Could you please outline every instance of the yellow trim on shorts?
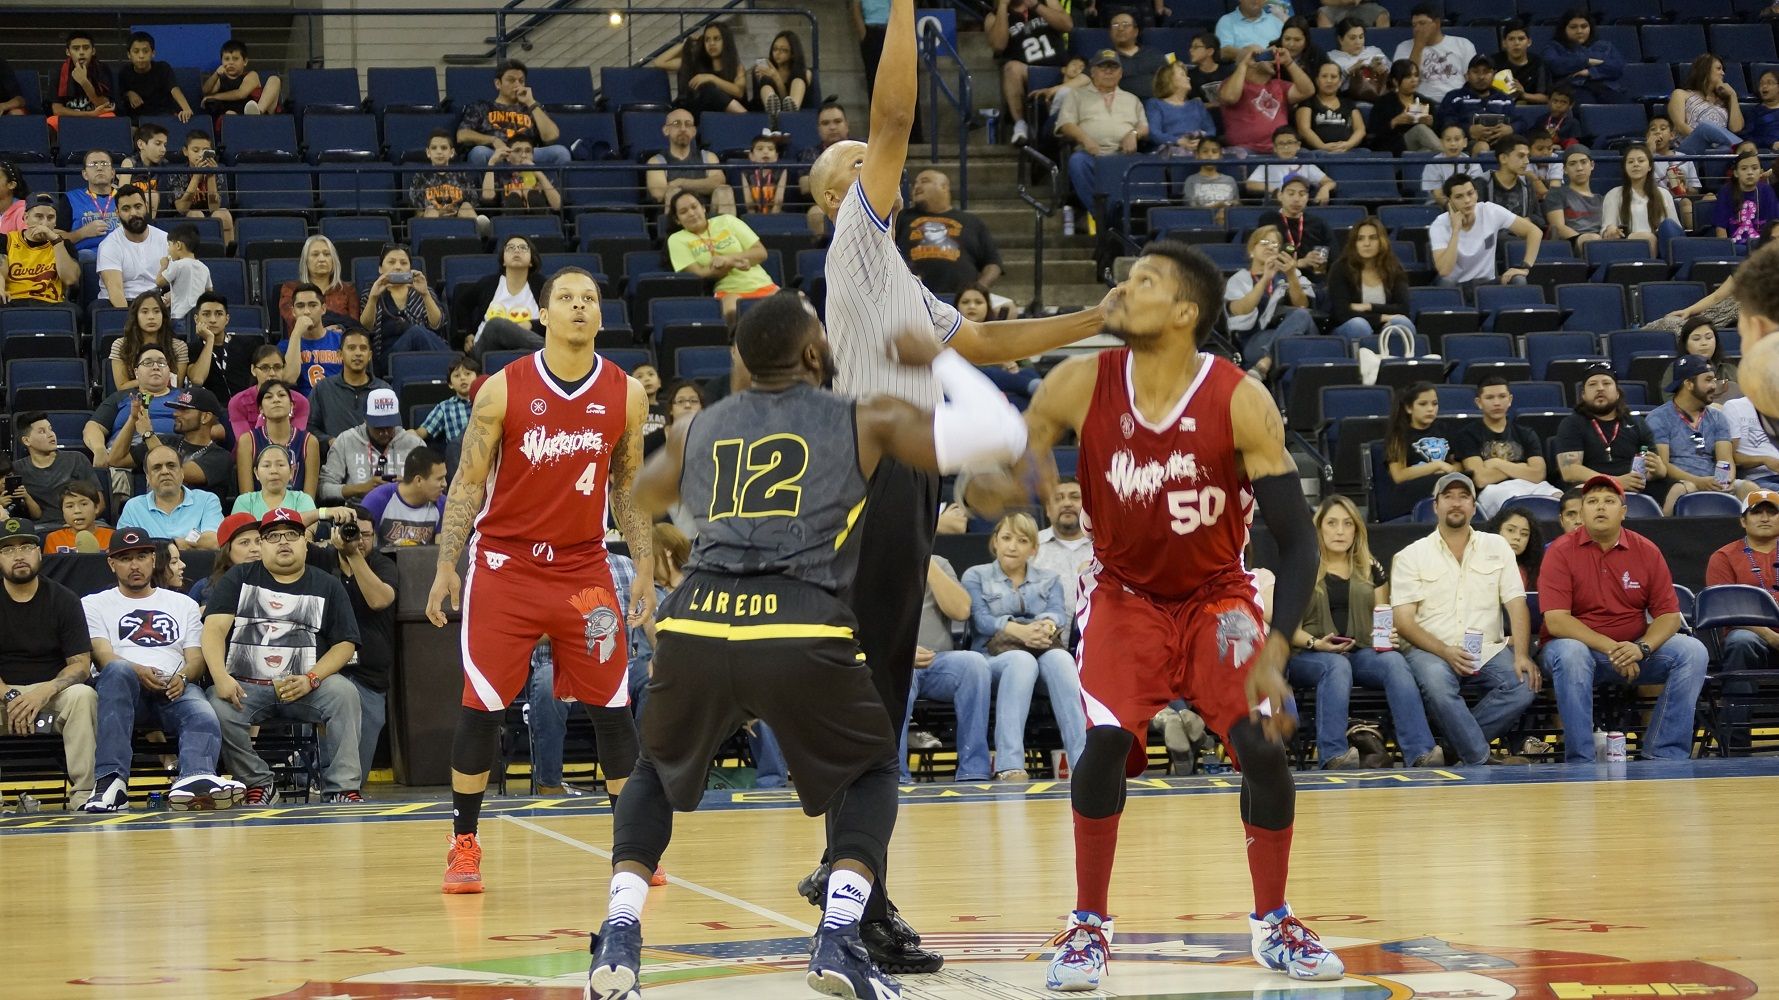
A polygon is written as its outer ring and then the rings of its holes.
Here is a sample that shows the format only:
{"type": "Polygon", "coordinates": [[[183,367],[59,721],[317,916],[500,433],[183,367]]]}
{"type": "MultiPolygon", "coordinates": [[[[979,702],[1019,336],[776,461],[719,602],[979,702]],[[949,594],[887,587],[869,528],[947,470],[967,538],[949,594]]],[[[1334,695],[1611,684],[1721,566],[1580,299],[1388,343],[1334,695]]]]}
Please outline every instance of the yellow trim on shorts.
{"type": "Polygon", "coordinates": [[[734,625],[686,619],[667,618],[657,622],[657,631],[736,641],[780,639],[814,639],[825,638],[854,639],[853,629],[842,626],[811,624],[793,624],[734,625]]]}

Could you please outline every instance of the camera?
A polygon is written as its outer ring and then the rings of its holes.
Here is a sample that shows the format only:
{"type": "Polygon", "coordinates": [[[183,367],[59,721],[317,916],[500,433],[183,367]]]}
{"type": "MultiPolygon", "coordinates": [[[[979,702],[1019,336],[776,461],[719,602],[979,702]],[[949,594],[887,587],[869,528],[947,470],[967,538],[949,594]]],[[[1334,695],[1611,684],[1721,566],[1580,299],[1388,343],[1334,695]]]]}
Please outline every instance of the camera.
{"type": "Polygon", "coordinates": [[[361,532],[356,522],[336,522],[328,518],[322,518],[316,523],[314,537],[317,542],[331,541],[336,531],[341,541],[350,543],[359,541],[361,532]]]}

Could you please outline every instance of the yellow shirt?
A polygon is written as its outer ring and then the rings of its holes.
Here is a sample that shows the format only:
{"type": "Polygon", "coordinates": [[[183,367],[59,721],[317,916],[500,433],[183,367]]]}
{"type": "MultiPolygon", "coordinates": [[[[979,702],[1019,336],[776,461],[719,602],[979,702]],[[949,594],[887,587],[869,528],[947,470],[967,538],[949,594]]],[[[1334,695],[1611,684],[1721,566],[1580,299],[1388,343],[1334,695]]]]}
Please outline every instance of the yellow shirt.
{"type": "Polygon", "coordinates": [[[6,261],[5,290],[11,299],[27,299],[52,304],[64,302],[64,290],[56,268],[55,244],[47,244],[41,247],[32,247],[26,242],[22,230],[6,233],[6,261]]]}
{"type": "Polygon", "coordinates": [[[1460,563],[1437,531],[1410,544],[1395,555],[1389,581],[1392,606],[1418,604],[1414,621],[1439,641],[1459,646],[1467,628],[1480,630],[1483,637],[1483,663],[1503,649],[1502,607],[1511,601],[1526,596],[1515,556],[1507,541],[1499,535],[1472,529],[1460,563]]]}
{"type": "MultiPolygon", "coordinates": [[[[670,261],[675,270],[685,270],[690,263],[708,267],[714,256],[736,256],[760,242],[758,236],[743,222],[731,215],[717,215],[709,218],[706,230],[702,235],[681,229],[669,238],[670,261]]],[[[745,269],[732,270],[717,282],[715,292],[745,295],[772,286],[773,280],[760,263],[745,269]]]]}

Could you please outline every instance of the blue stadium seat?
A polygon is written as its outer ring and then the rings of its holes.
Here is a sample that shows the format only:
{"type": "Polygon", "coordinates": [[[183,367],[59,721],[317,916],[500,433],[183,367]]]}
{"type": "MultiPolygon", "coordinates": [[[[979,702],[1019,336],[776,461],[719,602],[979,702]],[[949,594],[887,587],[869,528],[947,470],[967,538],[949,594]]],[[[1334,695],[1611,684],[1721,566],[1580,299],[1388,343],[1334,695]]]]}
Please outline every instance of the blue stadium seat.
{"type": "Polygon", "coordinates": [[[1618,85],[1632,100],[1644,103],[1667,100],[1675,85],[1672,69],[1667,63],[1648,63],[1634,62],[1626,64],[1624,74],[1618,85]]]}
{"type": "Polygon", "coordinates": [[[55,386],[79,386],[84,393],[86,385],[86,366],[83,360],[76,358],[40,358],[16,360],[6,363],[6,384],[9,392],[23,388],[55,386]]]}
{"type": "MultiPolygon", "coordinates": [[[[1336,159],[1323,161],[1324,169],[1337,183],[1336,193],[1340,198],[1366,201],[1394,200],[1401,198],[1402,193],[1396,167],[1393,162],[1341,162],[1336,159]]],[[[1317,214],[1325,214],[1330,209],[1320,209],[1317,214]]]]}
{"type": "Polygon", "coordinates": [[[549,275],[564,267],[578,267],[591,273],[603,287],[609,284],[609,276],[603,273],[603,259],[595,253],[572,252],[553,252],[541,254],[541,273],[549,275]]]}
{"type": "Polygon", "coordinates": [[[667,112],[658,110],[630,110],[619,113],[619,124],[624,156],[631,159],[642,159],[665,148],[666,140],[663,130],[667,112]]]}
{"type": "Polygon", "coordinates": [[[674,353],[676,375],[682,378],[703,379],[726,376],[730,373],[732,365],[731,350],[725,346],[690,346],[677,348],[674,353]]]}
{"type": "MultiPolygon", "coordinates": [[[[299,263],[294,255],[287,257],[268,257],[261,262],[261,291],[260,300],[262,305],[276,309],[281,287],[287,282],[297,281],[299,277],[299,263]]],[[[282,329],[282,321],[280,316],[279,325],[282,329]]],[[[293,248],[301,244],[292,244],[293,248]]]]}
{"type": "Polygon", "coordinates": [[[1472,386],[1457,384],[1440,384],[1435,387],[1441,418],[1448,419],[1454,417],[1477,416],[1481,413],[1476,402],[1475,390],[1472,386]]]}
{"type": "Polygon", "coordinates": [[[765,214],[749,213],[742,216],[741,220],[763,239],[770,237],[801,237],[804,243],[808,242],[808,223],[801,213],[787,213],[765,214]]]}
{"type": "Polygon", "coordinates": [[[432,111],[440,107],[436,70],[431,66],[393,68],[373,66],[366,71],[366,91],[370,108],[377,113],[432,111]]]}
{"type": "Polygon", "coordinates": [[[1232,273],[1246,268],[1249,263],[1245,246],[1232,243],[1211,243],[1199,245],[1197,249],[1204,253],[1219,269],[1226,273],[1232,273]]]}
{"type": "Polygon", "coordinates": [[[444,97],[451,107],[460,112],[473,103],[493,100],[497,96],[494,81],[495,73],[493,67],[449,66],[445,70],[444,97]]]}
{"type": "Polygon", "coordinates": [[[1606,337],[1607,354],[1620,378],[1631,377],[1631,360],[1640,355],[1651,354],[1672,356],[1675,352],[1675,338],[1666,332],[1654,330],[1627,329],[1610,332],[1606,337]]]}
{"type": "Polygon", "coordinates": [[[1569,408],[1562,387],[1556,383],[1540,381],[1514,382],[1510,387],[1514,397],[1513,412],[1530,411],[1561,410],[1569,408]]]}
{"type": "Polygon", "coordinates": [[[51,145],[46,117],[36,115],[20,116],[0,116],[0,154],[16,162],[48,162],[51,145]]]}
{"type": "Polygon", "coordinates": [[[407,384],[418,382],[445,382],[451,365],[458,355],[451,351],[430,351],[426,352],[402,352],[389,355],[389,379],[391,386],[399,392],[407,384]]]}
{"type": "Polygon", "coordinates": [[[510,364],[523,358],[533,352],[516,350],[499,351],[489,352],[483,358],[484,373],[490,375],[503,369],[510,364]]]}
{"type": "Polygon", "coordinates": [[[1594,137],[1596,146],[1605,146],[1618,138],[1632,137],[1640,141],[1644,135],[1649,121],[1649,115],[1642,106],[1633,104],[1619,105],[1583,104],[1577,110],[1583,132],[1594,137]]]}
{"type": "Polygon", "coordinates": [[[357,162],[381,159],[382,148],[375,116],[364,114],[320,114],[303,119],[303,130],[309,163],[334,162],[357,162]]]}
{"type": "Polygon", "coordinates": [[[1673,62],[1675,56],[1685,57],[1689,54],[1696,55],[1707,50],[1705,27],[1694,24],[1643,24],[1638,30],[1643,51],[1656,55],[1668,55],[1666,61],[1673,62]]]}
{"type": "Polygon", "coordinates": [[[664,109],[670,105],[672,98],[667,73],[660,69],[605,66],[600,69],[601,99],[606,110],[616,112],[648,106],[664,109]]]}
{"type": "MultiPolygon", "coordinates": [[[[1412,319],[1425,310],[1447,310],[1468,308],[1461,290],[1454,288],[1432,287],[1410,287],[1409,292],[1409,306],[1412,319]]],[[[1245,260],[1241,266],[1246,267],[1245,260]]]]}
{"type": "Polygon", "coordinates": [[[1709,261],[1724,261],[1737,262],[1744,252],[1732,239],[1713,237],[1682,237],[1670,241],[1668,245],[1668,258],[1675,268],[1674,279],[1679,280],[1688,280],[1693,266],[1698,263],[1709,261]]]}
{"type": "Polygon", "coordinates": [[[1535,378],[1542,379],[1550,363],[1555,360],[1590,356],[1596,354],[1597,348],[1592,334],[1581,332],[1549,332],[1528,334],[1524,341],[1525,357],[1530,364],[1535,378]]]}
{"type": "Polygon", "coordinates": [[[244,213],[282,211],[311,211],[314,206],[314,177],[307,172],[256,169],[235,172],[231,177],[234,186],[235,206],[244,213]]]}
{"type": "Polygon", "coordinates": [[[721,325],[723,321],[720,304],[714,297],[665,297],[652,299],[649,303],[648,318],[650,327],[658,331],[666,326],[694,324],[707,325],[721,325]]]}
{"type": "Polygon", "coordinates": [[[1474,306],[1484,314],[1487,322],[1492,322],[1496,313],[1504,309],[1546,306],[1543,289],[1535,285],[1517,285],[1479,284],[1474,291],[1474,306]]]}
{"type": "Polygon", "coordinates": [[[1553,522],[1559,519],[1561,507],[1561,500],[1542,496],[1522,496],[1508,500],[1501,506],[1501,510],[1516,509],[1525,511],[1533,520],[1541,522],[1553,522]]]}
{"type": "Polygon", "coordinates": [[[699,140],[704,147],[722,156],[734,153],[744,154],[749,150],[754,139],[769,128],[770,120],[766,114],[744,113],[705,115],[699,122],[699,140]]]}
{"type": "Polygon", "coordinates": [[[25,109],[29,114],[47,113],[49,109],[43,100],[40,81],[37,73],[33,70],[18,71],[14,69],[11,81],[13,92],[25,99],[25,109]]]}
{"type": "Polygon", "coordinates": [[[1394,236],[1398,230],[1406,228],[1424,228],[1429,226],[1445,211],[1436,205],[1428,204],[1397,204],[1379,206],[1378,217],[1388,231],[1394,236]]]}
{"type": "Polygon", "coordinates": [[[597,100],[590,70],[587,66],[572,67],[531,67],[527,74],[527,82],[540,102],[551,112],[576,113],[589,112],[594,109],[597,100]]]}
{"type": "Polygon", "coordinates": [[[1649,246],[1642,240],[1598,240],[1585,245],[1582,253],[1586,262],[1596,268],[1595,280],[1601,280],[1608,265],[1620,262],[1647,261],[1653,259],[1649,246]]]}
{"type": "Polygon", "coordinates": [[[500,264],[492,254],[464,254],[444,257],[441,263],[441,272],[438,279],[449,290],[454,290],[459,285],[473,282],[494,274],[500,270],[500,264]]]}
{"type": "Polygon", "coordinates": [[[64,118],[58,122],[57,145],[60,153],[59,162],[63,165],[71,164],[80,165],[80,158],[90,149],[102,149],[110,151],[118,158],[134,152],[130,121],[124,118],[64,118]]]}
{"type": "Polygon", "coordinates": [[[1325,424],[1335,422],[1347,417],[1375,416],[1388,413],[1392,402],[1390,389],[1382,386],[1332,385],[1323,387],[1320,391],[1318,423],[1325,424]]]}
{"type": "Polygon", "coordinates": [[[1684,495],[1677,500],[1674,510],[1674,516],[1691,517],[1739,517],[1741,513],[1741,503],[1733,493],[1702,491],[1684,495]]]}
{"type": "Polygon", "coordinates": [[[1613,25],[1633,26],[1664,21],[1665,16],[1658,5],[1650,0],[1592,0],[1591,6],[1600,24],[1596,29],[1596,35],[1601,27],[1613,25]]]}
{"type": "Polygon", "coordinates": [[[496,245],[515,235],[527,236],[535,241],[552,240],[561,241],[563,237],[561,219],[554,215],[501,215],[492,219],[492,237],[496,245]]]}
{"type": "Polygon", "coordinates": [[[1734,0],[1663,0],[1662,7],[1664,14],[1674,21],[1692,23],[1702,23],[1733,22],[1738,20],[1734,0]]]}
{"type": "Polygon", "coordinates": [[[18,359],[59,358],[80,358],[80,343],[76,335],[67,333],[34,333],[13,335],[0,340],[0,361],[10,361],[18,359]]]}
{"type": "Polygon", "coordinates": [[[617,365],[627,372],[633,372],[636,367],[645,364],[653,365],[654,361],[652,352],[646,348],[599,348],[596,353],[617,365]]]}
{"type": "Polygon", "coordinates": [[[601,300],[602,318],[601,324],[602,332],[630,334],[633,329],[629,318],[626,302],[615,298],[601,300]]]}
{"type": "Polygon", "coordinates": [[[569,147],[576,160],[597,161],[615,158],[620,154],[621,144],[615,117],[609,113],[597,112],[563,112],[551,114],[561,133],[558,142],[569,147]]]}
{"type": "Polygon", "coordinates": [[[1663,516],[1660,502],[1646,494],[1640,493],[1630,493],[1625,496],[1626,518],[1631,519],[1659,518],[1663,516]]]}
{"type": "Polygon", "coordinates": [[[425,162],[424,150],[432,131],[443,129],[454,134],[457,116],[445,113],[411,112],[407,113],[390,113],[383,116],[384,139],[389,159],[393,162],[402,162],[405,158],[425,162]]]}
{"type": "Polygon", "coordinates": [[[241,219],[237,221],[237,236],[240,243],[255,243],[277,241],[301,242],[308,237],[307,226],[302,218],[287,216],[261,216],[241,219]]]}
{"type": "Polygon", "coordinates": [[[387,216],[368,215],[364,216],[339,216],[329,215],[319,219],[319,233],[335,241],[356,240],[390,242],[393,238],[391,223],[387,216]]]}
{"type": "Polygon", "coordinates": [[[578,209],[607,208],[634,211],[641,200],[646,200],[641,170],[602,164],[597,167],[569,167],[562,170],[561,192],[568,205],[578,209]]]}
{"type": "Polygon", "coordinates": [[[0,310],[0,341],[9,336],[43,333],[55,333],[78,334],[77,315],[73,306],[35,306],[14,304],[0,310]]]}
{"type": "Polygon", "coordinates": [[[249,281],[246,262],[239,258],[212,258],[204,261],[210,272],[212,289],[231,303],[244,302],[248,299],[249,281]]]}
{"type": "Polygon", "coordinates": [[[614,238],[622,239],[633,238],[649,239],[649,234],[645,217],[638,213],[584,213],[576,216],[575,228],[584,245],[591,240],[614,238]]]}
{"type": "Polygon", "coordinates": [[[1469,334],[1447,334],[1442,342],[1442,356],[1451,361],[1462,362],[1485,359],[1503,359],[1515,357],[1513,338],[1507,334],[1493,333],[1473,333],[1469,334]]]}
{"type": "Polygon", "coordinates": [[[317,175],[317,186],[321,207],[330,212],[362,213],[384,211],[394,211],[400,202],[405,202],[405,194],[398,199],[398,177],[393,171],[356,169],[344,170],[325,170],[317,175]]]}
{"type": "Polygon", "coordinates": [[[292,113],[296,115],[346,113],[355,113],[361,109],[363,101],[359,91],[358,75],[356,69],[315,69],[293,68],[288,71],[285,78],[288,86],[286,102],[292,113]]]}
{"type": "Polygon", "coordinates": [[[1625,310],[1624,289],[1616,285],[1567,284],[1556,287],[1556,305],[1569,313],[1564,325],[1565,330],[1588,329],[1594,330],[1626,328],[1628,324],[1625,310]]]}
{"type": "Polygon", "coordinates": [[[1275,362],[1282,371],[1302,362],[1316,360],[1344,360],[1351,357],[1351,347],[1343,337],[1317,335],[1281,338],[1276,344],[1274,350],[1275,362]]]}
{"type": "Polygon", "coordinates": [[[294,115],[235,115],[227,117],[220,139],[229,163],[289,162],[298,159],[301,151],[294,115]]]}
{"type": "Polygon", "coordinates": [[[808,284],[813,278],[824,274],[827,251],[823,248],[799,250],[795,259],[795,263],[799,285],[808,284]]]}
{"type": "Polygon", "coordinates": [[[1705,587],[1696,594],[1693,623],[1694,630],[1703,631],[1742,626],[1755,626],[1779,628],[1779,604],[1766,588],[1750,585],[1732,584],[1705,587]]]}
{"type": "MultiPolygon", "coordinates": [[[[1645,49],[1641,42],[1637,28],[1632,25],[1619,25],[1601,24],[1596,26],[1595,36],[1598,40],[1612,44],[1627,63],[1631,64],[1643,61],[1645,49]]],[[[1540,47],[1544,44],[1544,39],[1540,38],[1534,44],[1540,47]]]]}
{"type": "Polygon", "coordinates": [[[1779,60],[1779,53],[1775,49],[1774,33],[1769,22],[1743,24],[1711,24],[1708,29],[1710,44],[1708,50],[1728,64],[1779,60]]]}
{"type": "Polygon", "coordinates": [[[1707,287],[1701,282],[1689,281],[1644,282],[1638,289],[1640,300],[1640,313],[1644,323],[1651,322],[1671,312],[1685,308],[1705,296],[1707,287]]]}

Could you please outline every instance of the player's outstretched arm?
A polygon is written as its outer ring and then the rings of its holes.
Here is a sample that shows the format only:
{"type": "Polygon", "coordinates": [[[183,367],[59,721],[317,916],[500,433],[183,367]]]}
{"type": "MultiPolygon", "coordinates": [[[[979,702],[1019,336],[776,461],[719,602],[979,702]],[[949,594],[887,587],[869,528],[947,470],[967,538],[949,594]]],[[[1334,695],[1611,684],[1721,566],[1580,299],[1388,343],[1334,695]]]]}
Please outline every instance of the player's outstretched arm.
{"type": "Polygon", "coordinates": [[[970,362],[980,365],[1000,364],[1009,361],[1022,361],[1074,343],[1099,333],[1104,323],[1105,299],[1100,305],[1072,313],[1050,316],[980,322],[964,320],[948,344],[970,362]]]}
{"type": "Polygon", "coordinates": [[[914,0],[891,0],[890,13],[874,86],[868,143],[859,179],[873,215],[881,220],[889,216],[898,198],[919,93],[917,75],[917,52],[914,16],[914,0]]]}
{"type": "Polygon", "coordinates": [[[502,436],[507,397],[505,373],[497,373],[486,381],[476,395],[469,423],[464,434],[458,469],[449,489],[438,539],[438,561],[434,583],[427,600],[427,617],[436,626],[443,627],[447,621],[444,605],[447,599],[454,610],[461,606],[461,581],[456,568],[476,517],[483,507],[486,495],[486,485],[502,436]]]}
{"type": "Polygon", "coordinates": [[[1026,449],[1026,425],[1018,412],[983,374],[952,350],[941,350],[930,334],[906,333],[895,342],[902,362],[915,366],[927,361],[942,387],[947,400],[929,414],[901,400],[880,396],[861,401],[858,410],[861,467],[868,477],[874,471],[879,455],[888,455],[901,463],[949,474],[975,464],[1013,464],[1026,449]]]}
{"type": "Polygon", "coordinates": [[[625,540],[636,571],[629,607],[629,625],[634,626],[652,619],[654,608],[654,560],[652,550],[652,518],[645,508],[635,502],[634,493],[638,476],[643,466],[643,439],[648,410],[646,395],[637,379],[627,377],[627,416],[625,430],[612,454],[610,469],[611,482],[608,493],[612,509],[625,540]]]}
{"type": "Polygon", "coordinates": [[[680,497],[679,487],[683,471],[685,440],[694,420],[677,421],[666,430],[665,443],[650,456],[636,479],[632,494],[634,502],[652,517],[662,516],[680,497]]]}

